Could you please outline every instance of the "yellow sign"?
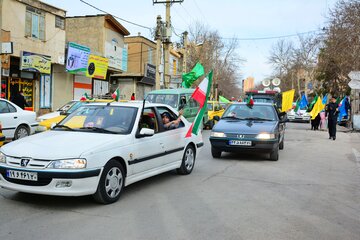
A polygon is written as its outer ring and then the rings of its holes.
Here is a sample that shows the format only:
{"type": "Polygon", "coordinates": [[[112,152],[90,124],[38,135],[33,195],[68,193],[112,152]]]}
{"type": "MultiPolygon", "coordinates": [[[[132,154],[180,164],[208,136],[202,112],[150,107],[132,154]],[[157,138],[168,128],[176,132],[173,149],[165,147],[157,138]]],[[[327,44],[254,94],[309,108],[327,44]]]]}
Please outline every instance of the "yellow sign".
{"type": "Polygon", "coordinates": [[[88,65],[87,67],[86,76],[88,77],[102,79],[106,79],[106,77],[108,66],[108,60],[109,59],[94,55],[89,55],[88,65]]]}
{"type": "Polygon", "coordinates": [[[51,74],[51,57],[49,56],[34,53],[23,51],[21,56],[21,60],[20,69],[24,71],[40,72],[41,73],[47,74],[51,74]]]}

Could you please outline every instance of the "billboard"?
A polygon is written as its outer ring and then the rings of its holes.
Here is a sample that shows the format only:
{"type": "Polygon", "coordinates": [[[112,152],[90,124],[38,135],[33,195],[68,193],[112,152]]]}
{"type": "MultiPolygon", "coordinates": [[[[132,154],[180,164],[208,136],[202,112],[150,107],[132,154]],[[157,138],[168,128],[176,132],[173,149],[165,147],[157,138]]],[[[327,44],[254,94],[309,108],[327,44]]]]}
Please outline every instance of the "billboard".
{"type": "Polygon", "coordinates": [[[106,79],[106,76],[109,62],[107,58],[102,57],[94,55],[89,55],[89,58],[87,66],[86,76],[91,78],[106,79]]]}
{"type": "Polygon", "coordinates": [[[73,42],[69,42],[68,47],[68,51],[66,61],[66,71],[70,73],[84,73],[87,71],[88,63],[90,52],[90,48],[82,45],[77,44],[73,42]]]}
{"type": "Polygon", "coordinates": [[[42,55],[40,54],[23,51],[22,50],[21,57],[20,70],[27,71],[35,72],[39,72],[45,74],[51,74],[51,56],[42,55]]]}

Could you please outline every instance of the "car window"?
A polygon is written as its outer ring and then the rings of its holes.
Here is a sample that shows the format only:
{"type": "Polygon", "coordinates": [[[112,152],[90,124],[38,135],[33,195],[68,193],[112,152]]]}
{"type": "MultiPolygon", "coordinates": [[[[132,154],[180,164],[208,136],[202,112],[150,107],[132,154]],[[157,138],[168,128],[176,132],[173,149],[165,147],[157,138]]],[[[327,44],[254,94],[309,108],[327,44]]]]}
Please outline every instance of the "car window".
{"type": "Polygon", "coordinates": [[[16,108],[10,104],[4,101],[0,101],[0,113],[7,113],[16,112],[16,108]]]}
{"type": "Polygon", "coordinates": [[[70,114],[76,110],[80,107],[84,105],[86,103],[84,102],[78,101],[80,102],[77,102],[74,104],[70,106],[66,112],[68,114],[70,114]]]}
{"type": "Polygon", "coordinates": [[[251,107],[246,106],[248,105],[232,104],[226,110],[223,115],[225,117],[234,117],[242,119],[250,119],[248,120],[255,119],[253,120],[260,119],[272,121],[276,120],[275,108],[273,106],[267,105],[254,105],[251,107]]]}
{"type": "Polygon", "coordinates": [[[137,111],[137,108],[133,107],[117,106],[108,106],[100,105],[92,106],[84,105],[65,118],[64,120],[59,123],[59,125],[64,125],[69,127],[75,130],[93,130],[97,128],[121,134],[129,134],[133,127],[137,111]]]}
{"type": "Polygon", "coordinates": [[[198,108],[199,107],[199,103],[192,98],[190,98],[189,101],[189,106],[193,108],[193,107],[198,108]]]}
{"type": "Polygon", "coordinates": [[[141,118],[139,126],[142,128],[149,128],[154,130],[156,134],[159,131],[157,118],[156,115],[155,110],[152,108],[145,108],[143,112],[143,114],[141,118]]]}
{"type": "Polygon", "coordinates": [[[72,106],[77,103],[75,101],[71,101],[67,103],[58,109],[58,111],[64,111],[65,112],[71,108],[71,106],[72,106]]]}
{"type": "MultiPolygon", "coordinates": [[[[170,117],[170,121],[172,121],[178,118],[178,116],[168,108],[164,107],[157,107],[157,109],[159,113],[160,116],[164,113],[166,112],[169,113],[170,117]]],[[[178,128],[180,127],[184,127],[185,125],[181,120],[178,128]]],[[[162,123],[162,118],[160,121],[161,125],[162,123]]]]}
{"type": "Polygon", "coordinates": [[[207,103],[207,110],[209,111],[213,111],[213,104],[211,103],[207,103]]]}
{"type": "Polygon", "coordinates": [[[178,103],[179,99],[177,94],[149,94],[146,98],[146,100],[152,103],[161,103],[169,105],[174,108],[176,109],[178,107],[178,103]]]}

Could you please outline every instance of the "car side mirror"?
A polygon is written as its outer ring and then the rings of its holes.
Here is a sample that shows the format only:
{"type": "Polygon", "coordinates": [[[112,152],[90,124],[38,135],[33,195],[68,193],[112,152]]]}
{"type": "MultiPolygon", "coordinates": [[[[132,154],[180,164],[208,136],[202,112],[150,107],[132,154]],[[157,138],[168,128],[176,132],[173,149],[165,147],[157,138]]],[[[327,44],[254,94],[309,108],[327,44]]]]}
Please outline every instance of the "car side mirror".
{"type": "Polygon", "coordinates": [[[218,116],[214,116],[213,119],[217,121],[221,120],[220,119],[220,117],[218,116]]]}
{"type": "Polygon", "coordinates": [[[64,111],[60,111],[60,115],[67,115],[65,111],[63,110],[64,111]]]}
{"type": "Polygon", "coordinates": [[[153,136],[155,132],[153,129],[145,128],[141,128],[141,129],[139,133],[136,137],[139,138],[153,136]]]}

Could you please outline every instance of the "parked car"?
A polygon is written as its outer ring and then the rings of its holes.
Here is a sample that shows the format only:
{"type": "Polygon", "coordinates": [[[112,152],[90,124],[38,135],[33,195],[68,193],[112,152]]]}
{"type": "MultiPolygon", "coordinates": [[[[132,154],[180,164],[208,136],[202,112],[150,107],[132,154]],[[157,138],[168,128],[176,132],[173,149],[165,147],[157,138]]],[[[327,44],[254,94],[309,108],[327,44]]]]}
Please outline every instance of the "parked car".
{"type": "Polygon", "coordinates": [[[12,139],[14,140],[28,136],[35,132],[35,128],[38,126],[38,122],[36,120],[36,113],[31,111],[24,110],[19,107],[15,104],[5,99],[0,98],[0,117],[2,125],[2,131],[6,139],[12,139]]]}
{"type": "MultiPolygon", "coordinates": [[[[146,97],[146,100],[152,103],[161,103],[169,105],[178,111],[183,108],[183,115],[188,121],[192,122],[194,121],[199,109],[199,103],[191,98],[191,96],[195,89],[190,89],[181,88],[177,89],[167,89],[155,90],[148,93],[146,97]]],[[[206,111],[203,118],[203,127],[208,120],[208,114],[206,111]]]]}
{"type": "Polygon", "coordinates": [[[183,116],[178,128],[166,131],[162,123],[161,114],[166,112],[174,119],[178,113],[174,109],[166,105],[146,103],[144,109],[142,102],[133,101],[126,103],[115,102],[107,103],[92,103],[84,105],[68,116],[50,130],[7,144],[0,148],[0,186],[7,189],[24,192],[39,194],[69,196],[92,195],[96,201],[107,204],[117,201],[123,191],[123,187],[143,179],[168,171],[176,169],[178,173],[186,175],[191,173],[194,167],[196,157],[203,144],[201,133],[185,138],[187,132],[191,125],[183,116]]]}
{"type": "MultiPolygon", "coordinates": [[[[296,113],[294,110],[294,108],[287,113],[287,117],[289,121],[297,121],[310,123],[311,119],[311,115],[308,113],[306,108],[303,108],[299,109],[296,113]]],[[[295,104],[296,106],[296,103],[292,103],[295,104]]]]}
{"type": "Polygon", "coordinates": [[[208,121],[206,124],[211,130],[217,121],[214,119],[214,115],[215,116],[221,117],[225,110],[224,110],[218,101],[208,101],[207,104],[208,117],[208,121]]]}
{"type": "Polygon", "coordinates": [[[111,99],[112,100],[104,99],[94,99],[92,100],[88,100],[82,101],[78,100],[74,100],[68,103],[61,108],[61,111],[56,111],[56,113],[49,113],[49,115],[45,116],[44,115],[38,118],[40,121],[39,125],[36,129],[37,134],[38,132],[42,132],[50,129],[51,126],[58,123],[65,118],[65,117],[73,112],[85,104],[95,102],[112,102],[115,100],[111,99]],[[54,117],[49,117],[52,116],[54,117]]]}
{"type": "Polygon", "coordinates": [[[270,153],[270,159],[275,161],[278,160],[279,154],[279,150],[284,148],[285,120],[286,118],[285,113],[279,113],[275,105],[268,103],[256,103],[251,107],[244,103],[234,103],[228,107],[219,121],[213,128],[210,136],[211,148],[211,153],[214,158],[220,158],[222,152],[250,152],[257,153],[261,152],[270,153]]]}

